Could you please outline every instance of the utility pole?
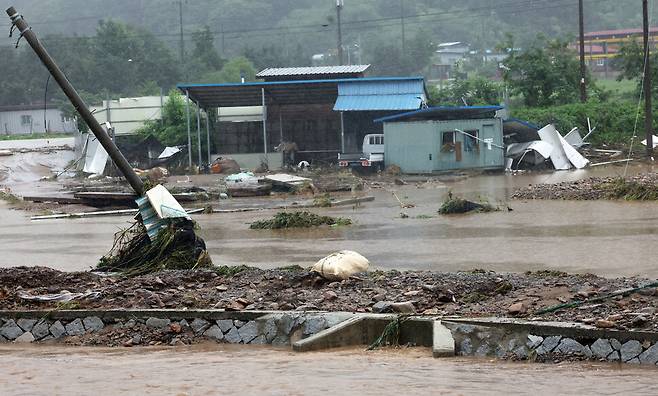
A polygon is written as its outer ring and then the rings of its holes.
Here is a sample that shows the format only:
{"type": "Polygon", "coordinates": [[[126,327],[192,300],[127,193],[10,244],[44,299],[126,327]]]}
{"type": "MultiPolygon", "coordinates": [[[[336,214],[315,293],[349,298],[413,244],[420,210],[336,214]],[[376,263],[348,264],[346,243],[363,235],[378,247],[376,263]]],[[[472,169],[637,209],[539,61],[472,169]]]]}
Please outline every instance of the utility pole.
{"type": "Polygon", "coordinates": [[[584,24],[584,11],[583,0],[579,0],[579,25],[580,47],[580,75],[581,73],[580,88],[581,102],[587,102],[586,69],[585,59],[584,24]]]}
{"type": "Polygon", "coordinates": [[[184,38],[183,15],[183,0],[179,0],[179,14],[180,36],[180,61],[183,68],[184,74],[182,75],[187,76],[187,71],[185,67],[185,57],[184,38]]]}
{"type": "Polygon", "coordinates": [[[401,32],[402,48],[402,52],[403,58],[406,54],[406,44],[405,23],[405,12],[404,1],[406,0],[400,0],[401,16],[401,32]]]}
{"type": "Polygon", "coordinates": [[[643,0],[643,25],[644,51],[645,59],[643,87],[645,99],[645,126],[647,146],[646,144],[647,155],[650,159],[653,155],[653,129],[652,124],[653,120],[652,113],[652,77],[650,65],[650,54],[649,31],[648,0],[643,0]]]}
{"type": "Polygon", "coordinates": [[[341,20],[341,12],[344,5],[342,0],[336,0],[337,18],[337,41],[338,61],[339,65],[343,65],[344,61],[342,33],[341,20]]]}

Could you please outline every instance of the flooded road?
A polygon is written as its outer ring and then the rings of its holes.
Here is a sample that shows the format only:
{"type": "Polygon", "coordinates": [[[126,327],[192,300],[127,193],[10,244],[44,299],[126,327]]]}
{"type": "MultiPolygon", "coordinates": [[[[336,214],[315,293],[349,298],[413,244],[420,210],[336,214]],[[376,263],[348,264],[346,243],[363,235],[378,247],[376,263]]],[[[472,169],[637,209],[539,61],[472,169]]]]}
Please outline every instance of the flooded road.
{"type": "Polygon", "coordinates": [[[288,351],[265,348],[208,345],[177,349],[118,349],[47,347],[0,347],[0,357],[3,363],[0,372],[0,390],[7,395],[151,395],[204,395],[215,394],[260,395],[421,395],[434,394],[460,395],[517,394],[550,395],[613,395],[617,394],[658,395],[658,384],[654,381],[655,369],[626,365],[564,363],[559,365],[524,363],[509,363],[470,359],[432,359],[430,350],[420,349],[366,352],[352,349],[328,352],[296,354],[288,351]]]}
{"type": "MultiPolygon", "coordinates": [[[[552,183],[594,176],[623,174],[623,165],[582,171],[516,175],[500,174],[440,179],[431,183],[422,183],[368,190],[362,194],[374,195],[377,200],[357,206],[314,210],[319,213],[350,218],[355,222],[351,227],[293,230],[249,230],[249,223],[271,217],[275,210],[195,216],[214,262],[221,265],[246,265],[268,268],[297,264],[308,267],[320,258],[334,251],[346,249],[357,251],[369,258],[375,269],[413,269],[440,271],[470,270],[476,268],[514,272],[549,269],[571,272],[589,272],[604,276],[629,276],[658,277],[653,246],[658,239],[658,202],[586,201],[508,201],[514,189],[533,183],[552,183]],[[472,199],[486,199],[504,209],[500,212],[459,216],[439,216],[436,212],[449,192],[472,199]],[[392,191],[404,202],[414,203],[415,207],[402,210],[392,191]],[[401,211],[410,217],[400,218],[401,211]]],[[[0,267],[44,265],[63,270],[86,270],[111,248],[113,234],[130,223],[131,217],[114,217],[54,220],[31,222],[28,213],[10,210],[0,201],[0,215],[3,225],[0,229],[0,267]]],[[[215,207],[226,208],[264,206],[281,203],[281,198],[248,198],[216,202],[215,207]]],[[[658,170],[645,166],[631,166],[628,174],[658,170]]],[[[35,189],[48,188],[48,182],[40,182],[35,189]]],[[[288,203],[300,198],[290,197],[288,203]]]]}

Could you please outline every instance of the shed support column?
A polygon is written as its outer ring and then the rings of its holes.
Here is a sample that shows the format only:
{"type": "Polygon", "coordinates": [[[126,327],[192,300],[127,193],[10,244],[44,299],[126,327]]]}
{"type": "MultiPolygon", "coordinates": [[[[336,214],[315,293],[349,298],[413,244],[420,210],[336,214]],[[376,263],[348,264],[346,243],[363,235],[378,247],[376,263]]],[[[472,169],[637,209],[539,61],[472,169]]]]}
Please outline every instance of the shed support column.
{"type": "Polygon", "coordinates": [[[192,157],[191,136],[191,132],[190,109],[190,104],[189,91],[186,90],[186,108],[187,124],[188,146],[188,156],[189,168],[191,171],[192,167],[192,157]]]}
{"type": "Polygon", "coordinates": [[[266,89],[262,88],[262,120],[263,124],[264,154],[264,160],[267,165],[268,163],[268,158],[267,135],[267,110],[265,96],[265,90],[266,89]]]}
{"type": "Polygon", "coordinates": [[[200,169],[202,166],[202,157],[201,136],[201,110],[199,106],[197,106],[197,133],[198,155],[198,165],[200,169]]]}
{"type": "Polygon", "coordinates": [[[345,145],[344,126],[344,112],[341,111],[340,113],[340,117],[341,137],[341,152],[344,153],[345,153],[345,145]]]}
{"type": "Polygon", "coordinates": [[[211,163],[211,146],[210,141],[211,143],[210,136],[210,114],[209,114],[207,109],[205,110],[206,116],[206,122],[207,152],[207,159],[209,167],[211,163]]]}
{"type": "Polygon", "coordinates": [[[283,130],[281,106],[279,106],[279,125],[280,139],[280,143],[282,143],[284,141],[283,130]]]}

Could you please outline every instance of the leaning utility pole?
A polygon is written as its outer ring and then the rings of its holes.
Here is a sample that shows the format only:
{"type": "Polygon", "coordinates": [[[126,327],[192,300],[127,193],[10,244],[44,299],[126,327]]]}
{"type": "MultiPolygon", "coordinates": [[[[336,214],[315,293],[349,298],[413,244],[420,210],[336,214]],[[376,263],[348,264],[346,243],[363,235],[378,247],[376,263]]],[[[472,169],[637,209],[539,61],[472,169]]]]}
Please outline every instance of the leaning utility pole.
{"type": "Polygon", "coordinates": [[[581,102],[587,102],[586,77],[585,49],[585,45],[584,38],[585,40],[584,29],[584,11],[583,0],[579,0],[579,25],[580,47],[580,75],[581,73],[580,88],[581,102]]]}
{"type": "Polygon", "coordinates": [[[643,0],[643,10],[644,56],[644,86],[643,86],[645,101],[645,127],[647,146],[646,144],[647,155],[650,159],[653,155],[653,128],[652,124],[653,120],[652,113],[652,77],[650,65],[650,57],[649,28],[648,5],[648,0],[643,0]]]}
{"type": "Polygon", "coordinates": [[[338,61],[339,65],[343,65],[344,61],[342,33],[341,20],[341,12],[344,5],[342,0],[336,0],[337,18],[337,43],[338,61]]]}
{"type": "Polygon", "coordinates": [[[143,196],[145,192],[144,184],[130,164],[119,150],[111,138],[94,117],[86,104],[41,43],[34,32],[20,14],[16,11],[14,7],[10,7],[6,11],[11,20],[13,28],[15,26],[20,33],[20,38],[24,38],[29,44],[63,91],[99,142],[106,151],[133,189],[139,196],[143,196]]]}

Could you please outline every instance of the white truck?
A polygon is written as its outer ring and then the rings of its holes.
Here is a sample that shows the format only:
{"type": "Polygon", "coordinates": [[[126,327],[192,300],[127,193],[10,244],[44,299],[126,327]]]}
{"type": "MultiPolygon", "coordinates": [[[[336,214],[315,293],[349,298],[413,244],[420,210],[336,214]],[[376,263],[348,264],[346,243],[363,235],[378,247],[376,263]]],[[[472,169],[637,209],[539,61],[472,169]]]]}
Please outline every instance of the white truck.
{"type": "Polygon", "coordinates": [[[366,134],[363,141],[362,153],[354,154],[338,153],[338,163],[339,167],[367,171],[367,170],[376,171],[384,169],[384,134],[366,134]]]}

